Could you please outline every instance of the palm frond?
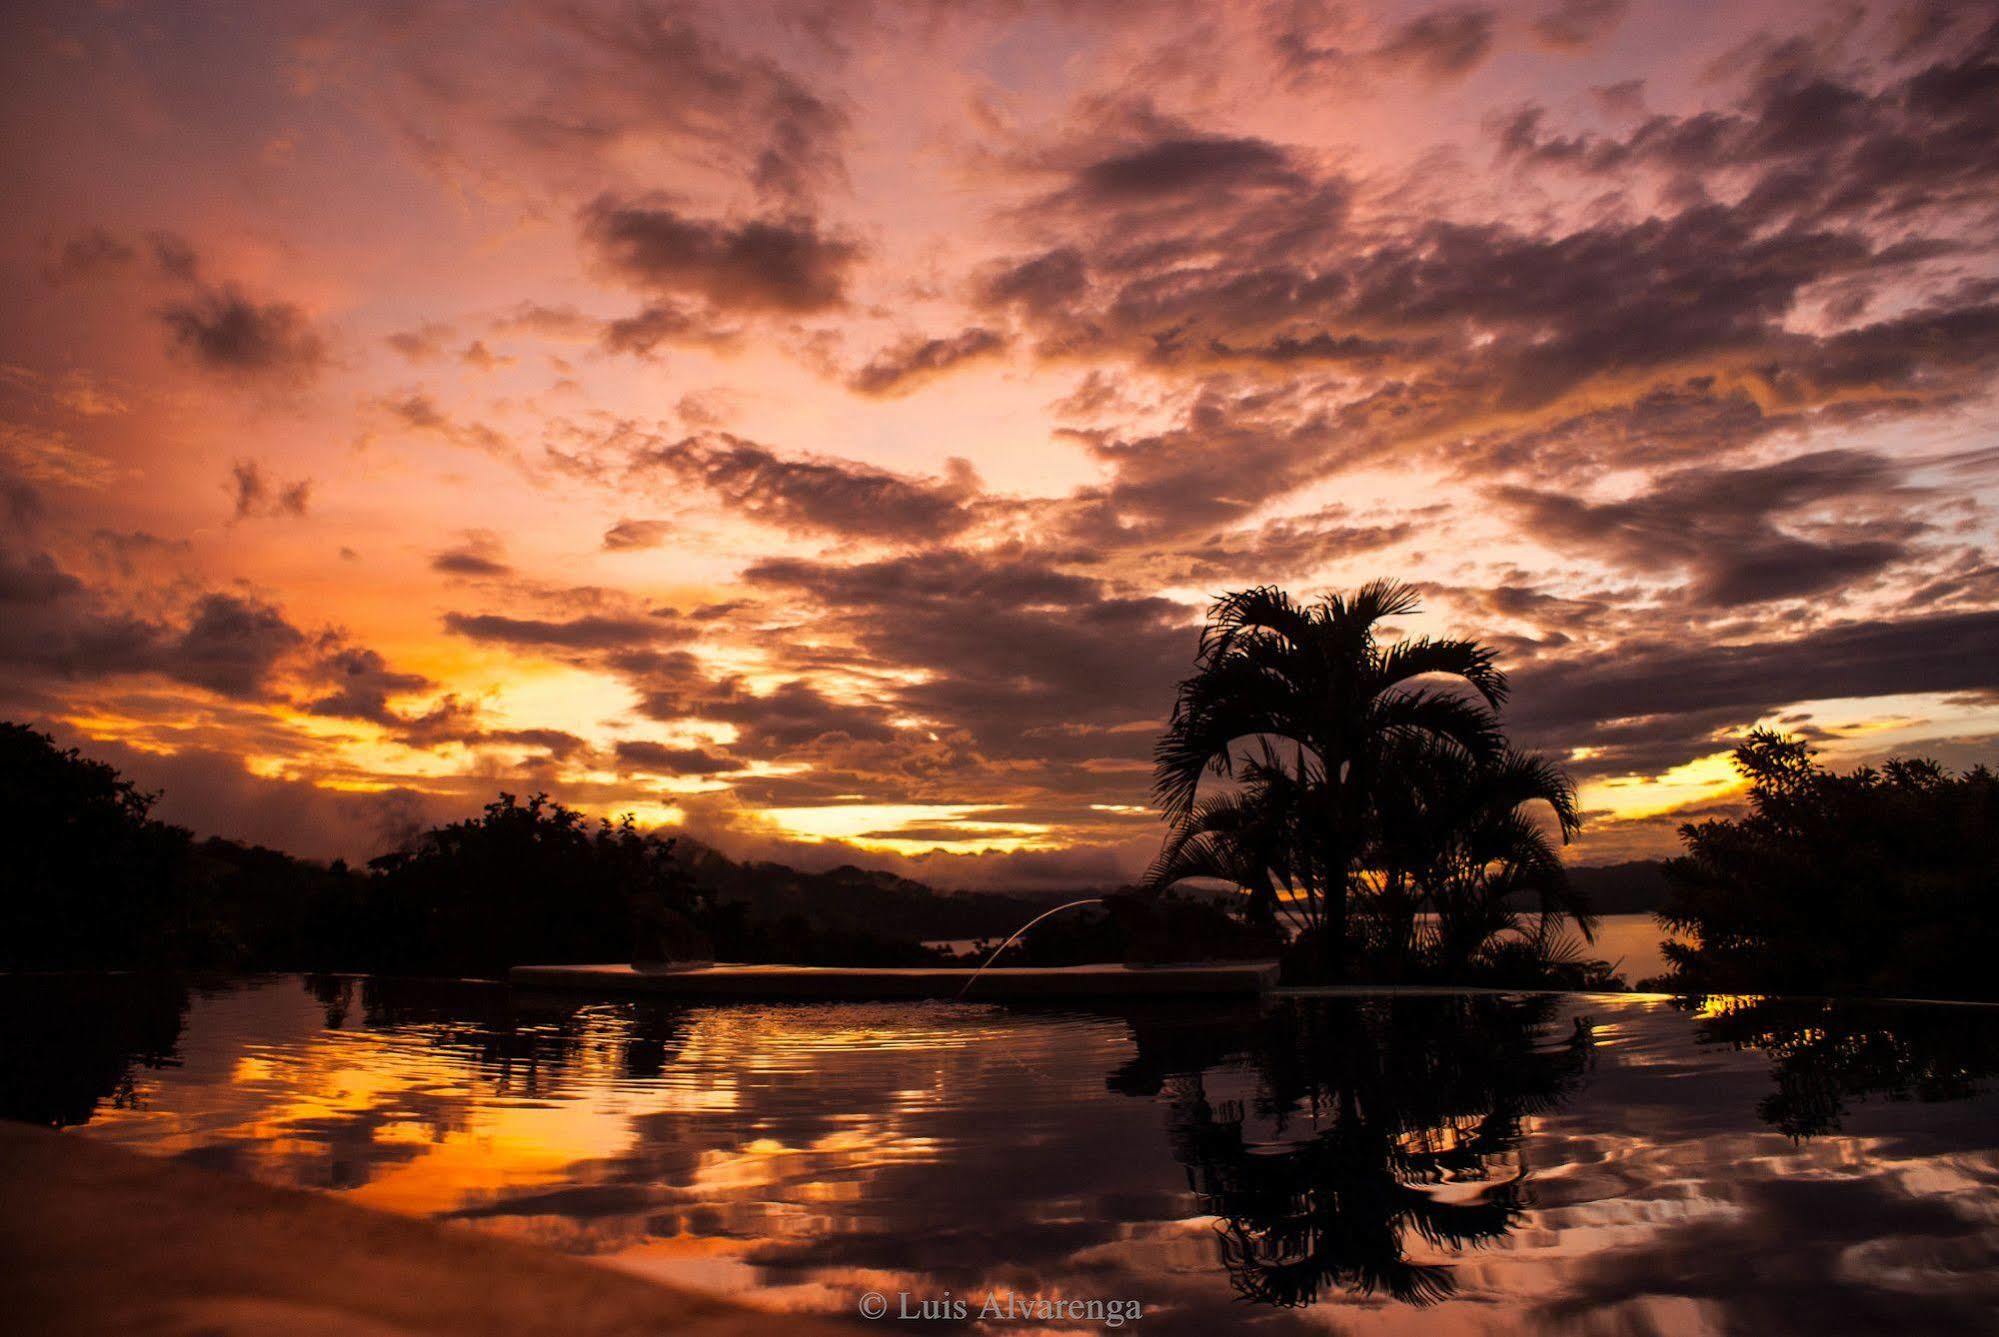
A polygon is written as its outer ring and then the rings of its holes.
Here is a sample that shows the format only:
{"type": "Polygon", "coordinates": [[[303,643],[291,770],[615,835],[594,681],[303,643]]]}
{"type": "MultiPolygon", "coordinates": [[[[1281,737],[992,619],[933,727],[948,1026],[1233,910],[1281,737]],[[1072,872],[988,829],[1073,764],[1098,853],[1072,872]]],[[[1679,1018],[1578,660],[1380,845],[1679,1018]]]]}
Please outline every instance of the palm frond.
{"type": "Polygon", "coordinates": [[[1507,675],[1497,667],[1494,650],[1470,640],[1420,637],[1393,643],[1381,652],[1375,674],[1378,690],[1386,690],[1425,675],[1447,675],[1470,684],[1494,710],[1505,703],[1511,687],[1507,675]]]}

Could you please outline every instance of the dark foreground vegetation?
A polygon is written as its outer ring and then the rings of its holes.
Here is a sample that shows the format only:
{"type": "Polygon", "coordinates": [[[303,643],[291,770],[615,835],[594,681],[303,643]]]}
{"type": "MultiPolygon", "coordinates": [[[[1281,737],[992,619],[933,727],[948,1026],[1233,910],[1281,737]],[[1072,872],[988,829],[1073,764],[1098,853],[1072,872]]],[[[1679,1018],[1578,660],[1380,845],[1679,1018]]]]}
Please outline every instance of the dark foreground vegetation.
{"type": "Polygon", "coordinates": [[[1673,893],[1660,921],[1687,940],[1664,949],[1675,970],[1663,983],[1679,991],[1888,995],[1999,999],[1999,778],[1983,766],[1958,775],[1926,759],[1898,759],[1840,774],[1819,765],[1806,743],[1758,730],[1735,753],[1735,763],[1750,782],[1748,814],[1689,825],[1681,830],[1687,853],[1665,865],[1673,893]]]}

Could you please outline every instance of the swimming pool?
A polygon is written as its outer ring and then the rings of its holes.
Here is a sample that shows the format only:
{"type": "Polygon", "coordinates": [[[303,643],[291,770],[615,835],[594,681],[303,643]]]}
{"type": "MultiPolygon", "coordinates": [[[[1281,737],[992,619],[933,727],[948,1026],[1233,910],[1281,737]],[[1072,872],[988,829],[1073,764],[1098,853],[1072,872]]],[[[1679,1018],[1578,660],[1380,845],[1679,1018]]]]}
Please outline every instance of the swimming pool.
{"type": "Polygon", "coordinates": [[[8,980],[0,992],[6,1112],[204,1166],[506,1234],[779,1310],[855,1315],[868,1298],[946,1324],[974,1320],[987,1301],[1098,1303],[994,1318],[1009,1330],[1105,1330],[1116,1302],[1148,1333],[1213,1331],[1223,1321],[1275,1332],[1969,1331],[1989,1327],[1999,1299],[1999,1100],[1984,1087],[1999,1063],[1999,1015],[1985,1009],[1719,999],[1698,1010],[1657,998],[1448,995],[1161,1004],[1084,1010],[945,1003],[660,1005],[515,999],[499,986],[280,976],[194,989],[164,981],[67,977],[8,980]]]}

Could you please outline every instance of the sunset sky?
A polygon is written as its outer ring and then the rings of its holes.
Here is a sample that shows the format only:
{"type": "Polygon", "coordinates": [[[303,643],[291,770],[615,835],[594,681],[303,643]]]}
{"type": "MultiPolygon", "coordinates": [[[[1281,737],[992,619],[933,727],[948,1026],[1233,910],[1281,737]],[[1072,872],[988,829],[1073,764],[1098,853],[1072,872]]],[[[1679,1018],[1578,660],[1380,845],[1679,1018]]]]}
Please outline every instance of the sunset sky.
{"type": "Polygon", "coordinates": [[[737,855],[869,863],[949,885],[1041,885],[1127,878],[1158,846],[1149,753],[1214,593],[1269,581],[1304,595],[1388,574],[1420,584],[1426,609],[1406,629],[1484,637],[1515,675],[1514,738],[1567,760],[1590,816],[1575,857],[1594,863],[1669,850],[1678,821],[1731,802],[1730,742],[1758,721],[1809,734],[1841,765],[1916,749],[1958,766],[1999,757],[1999,13],[1993,5],[1543,1],[1517,6],[1339,3],[358,3],[216,4],[10,4],[0,36],[8,208],[0,219],[0,716],[32,722],[166,792],[162,817],[311,855],[362,857],[508,788],[678,826],[737,855]]]}

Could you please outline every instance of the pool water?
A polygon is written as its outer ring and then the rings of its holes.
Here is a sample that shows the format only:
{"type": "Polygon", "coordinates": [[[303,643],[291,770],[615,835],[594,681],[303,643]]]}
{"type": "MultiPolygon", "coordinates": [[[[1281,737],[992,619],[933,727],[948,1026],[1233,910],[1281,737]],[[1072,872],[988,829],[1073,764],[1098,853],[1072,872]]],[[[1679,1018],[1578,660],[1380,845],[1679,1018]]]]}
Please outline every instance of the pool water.
{"type": "MultiPolygon", "coordinates": [[[[1313,999],[1075,1011],[942,1003],[663,1005],[513,998],[500,986],[285,977],[192,989],[159,980],[69,978],[0,980],[0,1106],[7,1113],[224,1171],[505,1234],[773,1309],[848,1316],[871,1291],[896,1306],[1000,1296],[1137,1303],[1139,1332],[1351,1332],[1806,1333],[1993,1331],[1999,1308],[1999,1014],[1989,1009],[1718,1000],[1696,1010],[1658,998],[1455,995],[1313,999]]],[[[991,1331],[1105,1331],[1103,1318],[999,1318],[991,1331]]]]}

